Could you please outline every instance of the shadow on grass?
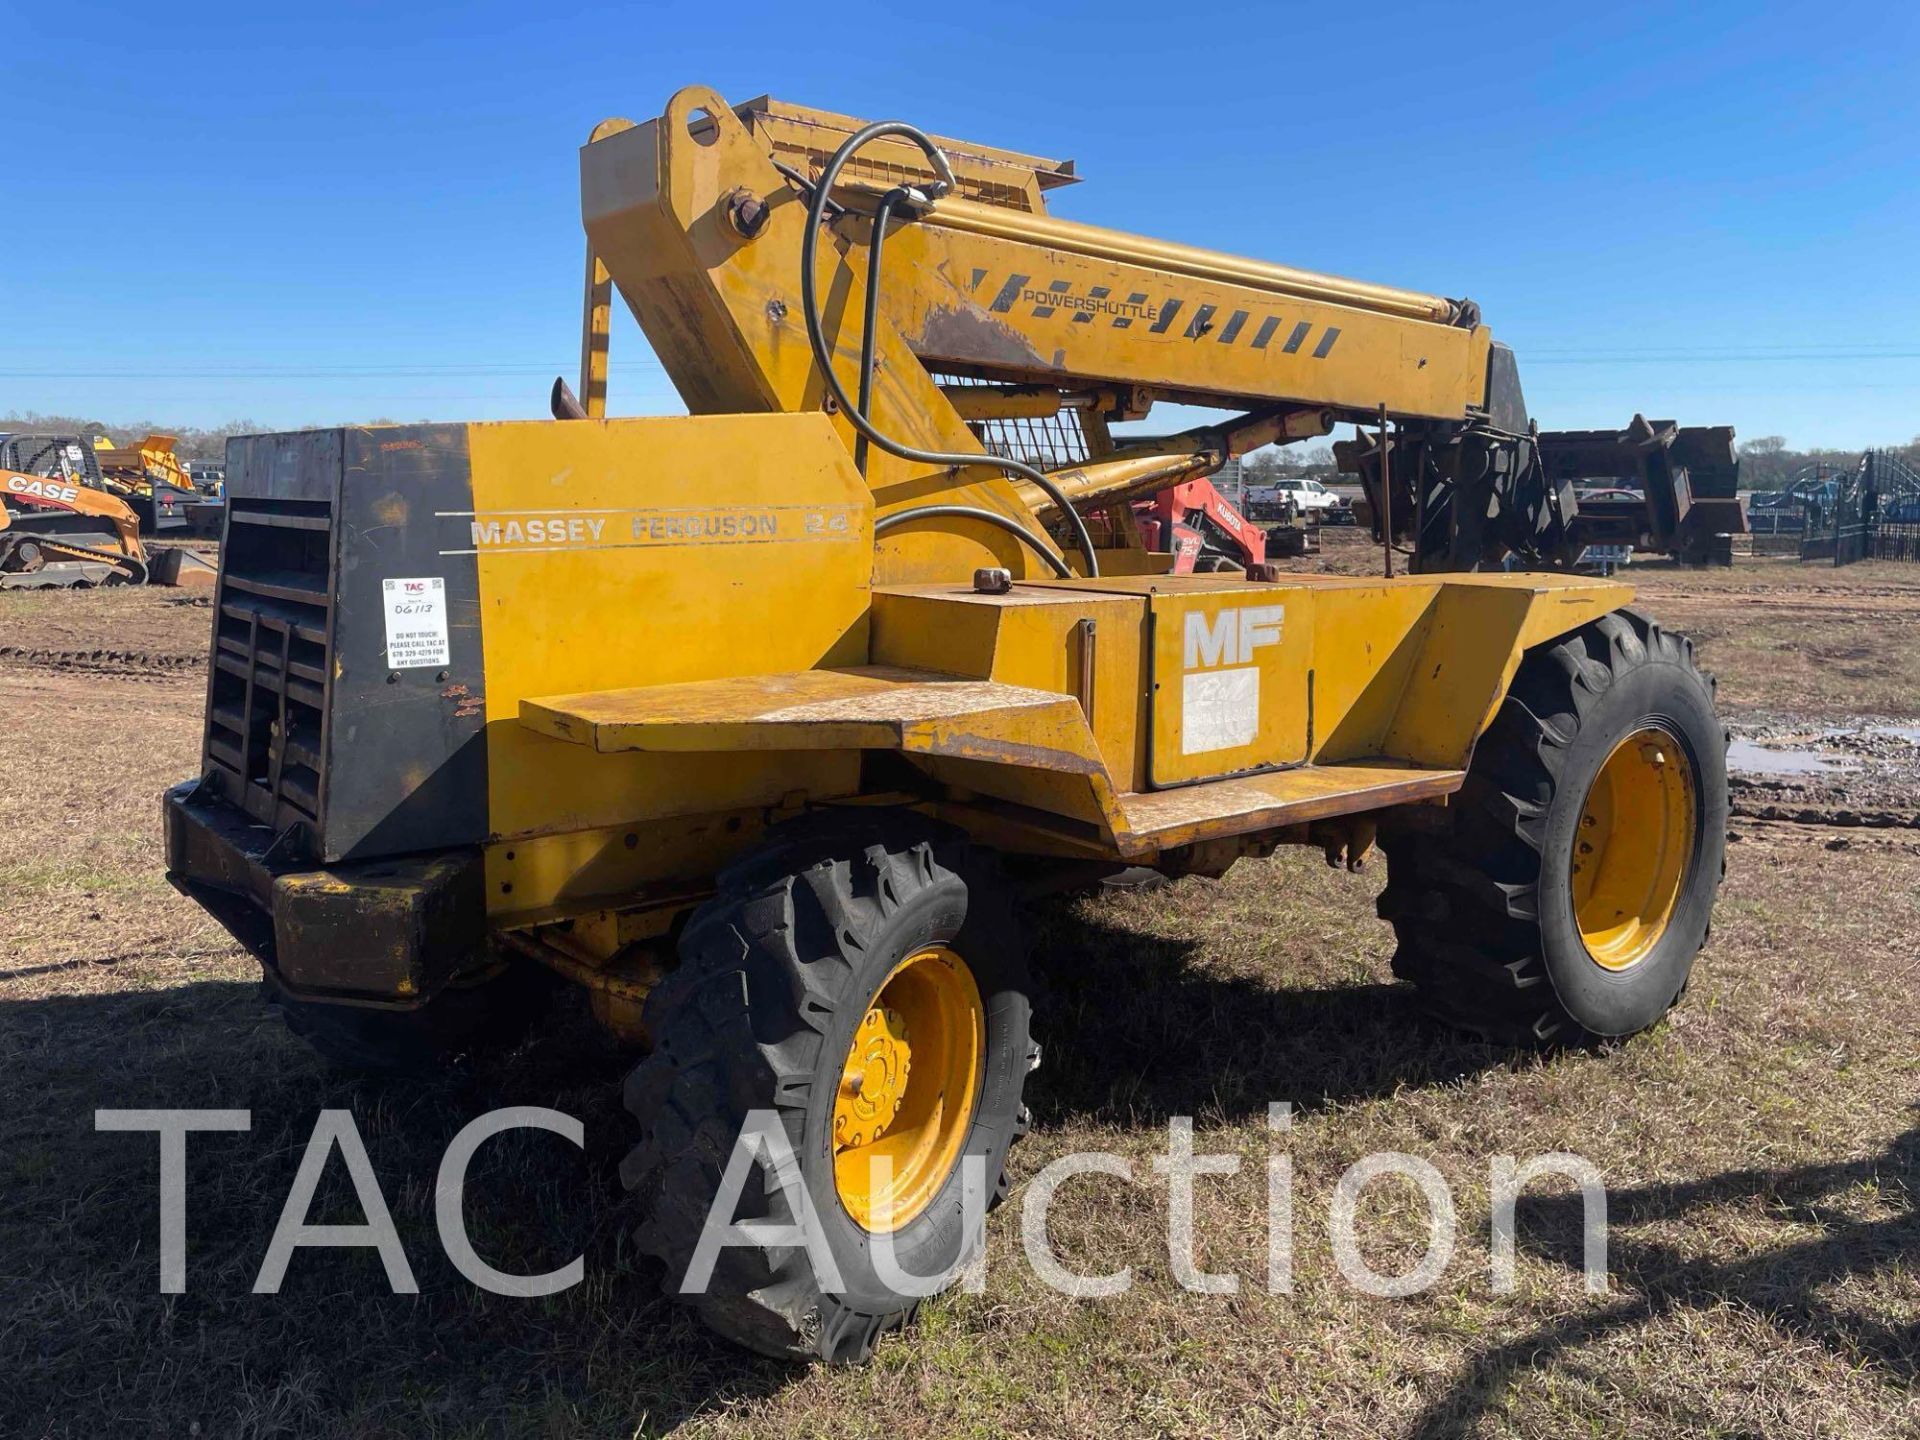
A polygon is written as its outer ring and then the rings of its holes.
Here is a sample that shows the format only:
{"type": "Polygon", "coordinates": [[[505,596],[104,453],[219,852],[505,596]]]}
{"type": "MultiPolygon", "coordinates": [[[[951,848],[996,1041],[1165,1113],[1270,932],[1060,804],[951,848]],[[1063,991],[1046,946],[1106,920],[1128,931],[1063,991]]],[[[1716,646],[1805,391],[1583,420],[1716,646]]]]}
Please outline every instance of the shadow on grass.
{"type": "MultiPolygon", "coordinates": [[[[1636,1290],[1635,1297],[1540,1327],[1477,1355],[1419,1417],[1412,1434],[1430,1440],[1472,1432],[1483,1417],[1498,1409],[1512,1382],[1579,1347],[1674,1314],[1733,1304],[1765,1317],[1785,1334],[1822,1345],[1850,1367],[1868,1366],[1902,1386],[1920,1381],[1920,1323],[1901,1323],[1845,1311],[1820,1293],[1827,1286],[1913,1263],[1920,1250],[1920,1129],[1916,1126],[1872,1158],[1778,1170],[1743,1169],[1700,1180],[1609,1192],[1609,1266],[1612,1286],[1636,1290]],[[1668,1244],[1620,1236],[1620,1227],[1682,1220],[1705,1208],[1744,1201],[1760,1201],[1781,1219],[1819,1227],[1820,1236],[1726,1263],[1692,1258],[1668,1244]],[[1899,1213],[1866,1222],[1841,1213],[1836,1201],[1843,1191],[1870,1186],[1899,1213]]],[[[1516,1214],[1516,1236],[1529,1251],[1578,1271],[1583,1263],[1581,1198],[1570,1195],[1523,1197],[1516,1214]]]]}
{"type": "Polygon", "coordinates": [[[1270,1101],[1290,1101],[1299,1109],[1388,1095],[1408,1086],[1441,1084],[1514,1063],[1512,1052],[1487,1045],[1425,1019],[1405,986],[1383,983],[1281,988],[1256,978],[1222,976],[1197,968],[1197,942],[1108,925],[1086,907],[1063,901],[1035,907],[1037,997],[1034,1023],[1045,1063],[1027,1089],[1037,1123],[1052,1124],[1087,1119],[1109,1124],[1160,1124],[1177,1115],[1234,1120],[1264,1115],[1270,1101]]]}
{"type": "MultiPolygon", "coordinates": [[[[658,1270],[631,1250],[632,1216],[616,1172],[633,1130],[618,1100],[626,1062],[581,1017],[562,1013],[529,1044],[455,1075],[374,1083],[335,1074],[288,1035],[252,983],[199,983],[162,991],[0,1001],[0,1411],[9,1433],[117,1433],[132,1427],[211,1434],[653,1433],[782,1388],[797,1371],[747,1356],[709,1335],[660,1294],[658,1270]],[[421,1293],[391,1295],[377,1254],[368,1248],[297,1251],[279,1295],[250,1293],[319,1110],[352,1111],[421,1293]],[[484,1144],[467,1175],[466,1224],[479,1255],[507,1273],[540,1274],[585,1256],[585,1281],[541,1301],[492,1296],[468,1283],[444,1257],[433,1219],[433,1180],[448,1140],[479,1113],[508,1104],[550,1105],[585,1122],[586,1151],[546,1132],[511,1131],[484,1144]],[[94,1110],[98,1108],[246,1108],[251,1131],[188,1137],[186,1295],[158,1294],[158,1147],[153,1135],[95,1133],[94,1110]]],[[[314,1223],[364,1223],[343,1163],[332,1157],[312,1212],[314,1223]]]]}
{"type": "MultiPolygon", "coordinates": [[[[659,1292],[659,1271],[631,1250],[632,1215],[616,1171],[634,1130],[618,1099],[628,1059],[603,1040],[580,1011],[566,1009],[528,1044],[445,1077],[374,1082],[333,1073],[287,1033],[251,983],[198,983],[169,990],[0,1002],[0,1185],[6,1321],[0,1331],[0,1409],[27,1428],[82,1432],[144,1419],[159,1429],[262,1434],[492,1433],[650,1434],[778,1392],[804,1372],[751,1357],[711,1336],[659,1292]],[[391,1295],[378,1256],[364,1248],[298,1252],[278,1296],[250,1292],[319,1110],[352,1111],[419,1285],[419,1295],[391,1295]],[[544,1132],[512,1131],[486,1143],[468,1173],[466,1222],[477,1251],[501,1271],[537,1275],[584,1255],[586,1281],[544,1301],[495,1297],[472,1286],[446,1261],[433,1220],[433,1180],[447,1141],[476,1115],[511,1104],[551,1106],[585,1122],[586,1151],[544,1132]],[[187,1295],[157,1294],[157,1145],[151,1136],[95,1133],[98,1108],[247,1108],[249,1133],[193,1135],[188,1146],[187,1295]]],[[[1380,983],[1289,989],[1200,969],[1191,942],[1111,926],[1084,909],[1042,908],[1034,917],[1045,965],[1037,1013],[1042,1037],[1059,1036],[1029,1093],[1041,1123],[1157,1124],[1172,1115],[1259,1115],[1274,1098],[1309,1106],[1444,1082],[1510,1062],[1505,1054],[1424,1023],[1402,989],[1380,983]]],[[[364,1218],[339,1159],[331,1160],[310,1221],[358,1225],[364,1218]]]]}

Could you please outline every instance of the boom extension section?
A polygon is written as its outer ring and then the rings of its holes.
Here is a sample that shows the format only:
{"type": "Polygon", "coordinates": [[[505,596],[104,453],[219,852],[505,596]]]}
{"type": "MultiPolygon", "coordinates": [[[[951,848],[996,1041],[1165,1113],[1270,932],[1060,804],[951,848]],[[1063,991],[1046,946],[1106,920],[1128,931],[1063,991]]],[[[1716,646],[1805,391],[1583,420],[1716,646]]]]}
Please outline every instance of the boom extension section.
{"type": "MultiPolygon", "coordinates": [[[[606,121],[582,152],[583,206],[590,247],[580,408],[555,413],[603,414],[608,300],[617,286],[693,413],[839,408],[809,346],[800,259],[810,211],[826,222],[813,278],[822,344],[868,425],[838,419],[876,492],[883,580],[919,580],[961,555],[1026,574],[1053,568],[1019,539],[1044,528],[1070,553],[1075,523],[1039,480],[1009,475],[986,456],[1044,471],[1075,510],[1100,510],[1205,474],[1244,451],[1386,418],[1407,461],[1394,528],[1419,570],[1487,568],[1513,554],[1538,567],[1568,563],[1597,528],[1578,524],[1573,440],[1533,433],[1511,351],[1494,341],[1473,302],[1300,270],[1061,219],[1047,213],[1046,195],[1078,178],[1070,163],[934,137],[762,98],[733,109],[700,88],[681,91],[655,122],[606,121]],[[1110,427],[1164,401],[1243,411],[1240,419],[1160,443],[1113,439],[1110,427]],[[890,523],[893,511],[922,508],[938,497],[940,525],[890,523]],[[873,133],[842,161],[827,196],[816,185],[850,137],[873,133]],[[927,465],[910,454],[982,455],[979,465],[927,465]],[[869,446],[865,428],[899,440],[901,454],[869,446]]],[[[1672,538],[1687,503],[1661,471],[1650,479],[1646,539],[1672,538]]],[[[1154,568],[1129,526],[1106,526],[1104,569],[1133,573],[1154,568]]],[[[1377,502],[1377,432],[1340,452],[1377,502]]],[[[1093,559],[1068,553],[1065,562],[1085,574],[1093,559]]]]}

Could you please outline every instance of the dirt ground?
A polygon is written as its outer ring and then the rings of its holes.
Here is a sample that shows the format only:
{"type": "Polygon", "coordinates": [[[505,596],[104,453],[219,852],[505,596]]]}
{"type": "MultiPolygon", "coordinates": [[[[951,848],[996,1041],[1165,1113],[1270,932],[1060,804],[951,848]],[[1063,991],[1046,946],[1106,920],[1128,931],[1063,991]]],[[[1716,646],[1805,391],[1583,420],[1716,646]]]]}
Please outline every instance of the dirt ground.
{"type": "MultiPolygon", "coordinates": [[[[1841,569],[1777,557],[1741,558],[1733,569],[1685,569],[1663,561],[1640,560],[1615,575],[1636,590],[1635,604],[1694,641],[1703,664],[1718,677],[1718,699],[1735,739],[1735,814],[1761,818],[1817,821],[1844,826],[1913,827],[1920,822],[1920,685],[1920,567],[1898,562],[1864,563],[1841,569]]],[[[1383,557],[1359,529],[1328,527],[1309,565],[1334,574],[1378,573],[1383,557]]]]}
{"type": "MultiPolygon", "coordinates": [[[[633,1252],[616,1167],[631,1138],[616,1095],[627,1060],[568,1009],[520,1049],[432,1081],[372,1082],[329,1072],[259,1004],[256,966],[160,876],[156,796],[196,766],[208,608],[165,590],[0,596],[0,1313],[0,1431],[8,1434],[331,1435],[1382,1435],[1872,1436],[1920,1433],[1920,1044],[1911,1001],[1920,978],[1920,754],[1896,729],[1920,725],[1920,568],[1748,562],[1721,574],[1632,567],[1642,604],[1696,639],[1736,737],[1765,752],[1809,751],[1853,765],[1739,776],[1729,869],[1713,936],[1682,1006],[1653,1032],[1604,1052],[1515,1057],[1428,1024],[1389,975],[1389,932],[1372,915],[1380,868],[1349,876],[1295,851],[1208,881],[1046,905],[1034,915],[1045,1064],[1029,1085],[1035,1128],[1013,1155],[1013,1202],[994,1222],[986,1291],[943,1297],[864,1369],[793,1369],[741,1356],[678,1314],[633,1252]],[[1334,1270],[1326,1225],[1336,1178],[1355,1158],[1382,1149],[1427,1158],[1453,1188],[1459,1243],[1437,1287],[1401,1301],[1357,1295],[1334,1270]],[[421,1290],[394,1296],[367,1250],[303,1251],[277,1297],[250,1292],[308,1135],[324,1107],[354,1113],[421,1290]],[[479,1252],[505,1271],[542,1272],[584,1254],[586,1281],[544,1301],[489,1296],[455,1273],[434,1240],[433,1179],[444,1144],[471,1117],[505,1104],[552,1105],[584,1120],[586,1151],[530,1131],[489,1142],[468,1179],[468,1224],[479,1252]],[[1489,1280],[1489,1163],[1551,1151],[1576,1151],[1605,1174],[1612,1223],[1607,1294],[1581,1289],[1578,1201],[1556,1181],[1520,1210],[1517,1292],[1496,1295],[1489,1280]],[[248,1133],[193,1136],[188,1163],[188,1293],[156,1294],[156,1147],[152,1137],[94,1133],[101,1106],[246,1108],[248,1133]],[[1052,1229],[1063,1259],[1082,1271],[1134,1267],[1126,1296],[1077,1302],[1044,1287],[1022,1261],[1017,1212],[1037,1171],[1056,1156],[1095,1148],[1127,1158],[1134,1178],[1083,1177],[1060,1190],[1052,1229]],[[1196,1210],[1204,1265],[1242,1276],[1237,1294],[1197,1297],[1175,1285],[1165,1249],[1167,1190],[1150,1167],[1174,1115],[1195,1116],[1198,1149],[1241,1156],[1238,1175],[1201,1180],[1196,1210]],[[1294,1287],[1269,1295],[1264,1164],[1276,1152],[1294,1165],[1294,1287]],[[1294,1103],[1290,1133],[1269,1129],[1269,1101],[1294,1103]]],[[[1412,1263],[1426,1229],[1416,1192],[1392,1182],[1373,1189],[1359,1215],[1365,1255],[1382,1270],[1412,1263]]],[[[336,1161],[314,1218],[361,1220],[336,1161]]],[[[1367,564],[1357,537],[1336,538],[1316,564],[1367,564]]]]}

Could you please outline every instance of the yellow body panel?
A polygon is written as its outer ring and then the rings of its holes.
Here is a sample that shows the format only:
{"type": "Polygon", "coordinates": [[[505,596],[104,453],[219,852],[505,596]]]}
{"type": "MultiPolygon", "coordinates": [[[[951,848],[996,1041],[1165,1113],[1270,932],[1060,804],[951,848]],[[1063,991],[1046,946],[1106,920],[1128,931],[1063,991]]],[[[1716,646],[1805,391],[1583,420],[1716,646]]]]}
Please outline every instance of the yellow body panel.
{"type": "MultiPolygon", "coordinates": [[[[1122,511],[1100,579],[1057,579],[1016,539],[965,517],[930,518],[873,536],[875,518],[924,502],[981,507],[1039,534],[1048,501],[989,464],[936,469],[871,449],[857,471],[851,425],[828,404],[799,308],[806,175],[857,121],[762,100],[739,109],[695,86],[651,122],[602,124],[580,155],[589,250],[582,383],[590,416],[604,409],[606,301],[617,286],[694,416],[686,419],[471,427],[474,522],[558,515],[627,529],[670,515],[775,515],[749,545],[711,531],[686,544],[476,547],[487,679],[490,904],[498,917],[553,916],[627,892],[670,897],[804,803],[858,799],[873,782],[861,755],[890,749],[920,772],[923,803],[1053,852],[1138,857],[1213,838],[1444,795],[1454,788],[1524,649],[1625,601],[1622,586],[1544,577],[1170,578],[1122,511]],[[1001,565],[1024,583],[995,596],[965,583],[979,565],[1001,565]]],[[[1162,399],[1215,399],[1250,411],[1233,435],[1318,434],[1343,414],[1470,422],[1484,403],[1490,336],[1457,302],[1074,224],[1045,214],[1045,192],[1073,178],[1061,162],[954,144],[960,191],[901,221],[889,241],[873,344],[873,420],[908,446],[982,455],[967,415],[1035,404],[1017,394],[965,396],[949,375],[1082,392],[1075,415],[1103,496],[1134,461],[1114,454],[1106,421],[1162,399]]],[[[909,147],[889,141],[846,172],[818,259],[823,331],[837,370],[854,388],[871,209],[878,186],[916,175],[909,147]]],[[[1227,453],[1219,440],[1184,437],[1164,448],[1205,468],[1227,453]]],[[[1162,465],[1149,444],[1134,468],[1162,465]]]]}
{"type": "Polygon", "coordinates": [[[596,862],[580,854],[581,832],[602,831],[601,847],[624,845],[624,827],[645,820],[769,804],[797,791],[821,798],[857,787],[857,757],[847,753],[749,759],[717,753],[681,757],[605,756],[537,736],[518,724],[522,699],[544,694],[856,663],[865,660],[872,517],[867,492],[824,416],[748,415],[469,426],[474,514],[441,518],[475,531],[485,665],[490,824],[494,834],[517,842],[489,852],[489,894],[496,908],[540,907],[566,897],[573,877],[596,862]],[[566,525],[560,544],[548,543],[546,526],[557,518],[566,525]]]}
{"type": "Polygon", "coordinates": [[[935,776],[975,780],[956,792],[963,805],[983,794],[1016,802],[1031,811],[1094,828],[1090,836],[1064,830],[1053,838],[1089,853],[1134,859],[1200,840],[1447,795],[1460,786],[1463,770],[1423,769],[1389,759],[1331,766],[1302,765],[1140,794],[1117,794],[1101,764],[1077,700],[1044,692],[888,667],[864,667],[550,697],[523,702],[522,723],[535,734],[570,741],[599,754],[632,751],[677,755],[728,746],[734,752],[794,753],[810,749],[893,749],[923,764],[935,776]]]}
{"type": "Polygon", "coordinates": [[[1629,603],[1632,589],[1621,583],[1578,576],[1494,575],[1448,577],[1440,586],[1421,648],[1383,748],[1417,763],[1464,765],[1478,736],[1490,722],[1526,650],[1629,603]]]}
{"type": "Polygon", "coordinates": [[[1362,580],[1307,576],[1270,584],[1218,577],[1130,577],[1023,585],[1001,595],[931,586],[875,593],[869,664],[525,698],[518,713],[527,732],[596,753],[776,755],[789,764],[805,751],[896,750],[945,787],[947,801],[962,807],[1017,805],[1036,849],[1054,821],[1053,849],[1133,859],[1198,841],[1443,796],[1456,789],[1524,646],[1576,627],[1628,599],[1626,586],[1578,577],[1499,575],[1362,580]],[[1233,745],[1193,743],[1198,729],[1226,724],[1246,727],[1233,745]],[[1245,681],[1223,723],[1215,678],[1245,681]]]}
{"type": "Polygon", "coordinates": [[[1126,855],[1140,859],[1181,846],[1442,798],[1458,790],[1464,779],[1463,769],[1425,769],[1387,761],[1302,767],[1227,779],[1126,797],[1122,807],[1126,855]]]}
{"type": "Polygon", "coordinates": [[[872,639],[874,659],[881,663],[937,669],[1092,699],[1090,722],[1095,750],[1117,790],[1132,790],[1138,785],[1142,689],[1145,664],[1142,599],[1095,590],[1021,586],[1002,596],[982,595],[963,585],[884,588],[875,593],[872,639]],[[1080,631],[1086,621],[1093,625],[1090,650],[1080,631]],[[1094,665],[1089,687],[1088,656],[1094,665]]]}
{"type": "Polygon", "coordinates": [[[1189,589],[1153,595],[1149,604],[1152,675],[1148,753],[1149,789],[1306,761],[1310,746],[1313,593],[1272,584],[1231,589],[1189,589]]]}
{"type": "MultiPolygon", "coordinates": [[[[1344,603],[1324,603],[1314,607],[1315,759],[1324,762],[1348,761],[1387,752],[1386,739],[1424,649],[1435,607],[1433,583],[1402,578],[1394,581],[1368,580],[1343,582],[1338,589],[1344,603]],[[1355,624],[1355,608],[1366,615],[1364,624],[1355,624]]],[[[1322,582],[1321,593],[1334,588],[1322,582]]]]}

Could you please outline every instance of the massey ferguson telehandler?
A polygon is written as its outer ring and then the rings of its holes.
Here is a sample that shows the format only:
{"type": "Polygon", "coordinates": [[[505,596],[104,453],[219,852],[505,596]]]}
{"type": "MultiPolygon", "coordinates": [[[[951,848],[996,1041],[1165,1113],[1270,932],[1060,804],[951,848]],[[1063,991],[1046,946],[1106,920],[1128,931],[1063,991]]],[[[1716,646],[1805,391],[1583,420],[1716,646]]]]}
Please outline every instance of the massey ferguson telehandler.
{"type": "MultiPolygon", "coordinates": [[[[690,1304],[719,1331],[766,1353],[857,1360],[917,1305],[874,1259],[879,1236],[910,1276],[952,1275],[982,1241],[965,1192],[998,1198],[1037,1050],[1016,900],[1134,866],[1208,875],[1294,842],[1354,864],[1379,840],[1397,972],[1440,1017],[1508,1043],[1575,1044],[1642,1031],[1674,1005],[1706,936],[1723,865],[1726,737],[1688,643],[1630,608],[1625,585],[1560,572],[1580,525],[1572,484],[1543,462],[1513,361],[1467,302],[1287,268],[1050,217],[1045,197],[1076,178],[1067,164],[763,100],[740,106],[690,87],[650,123],[603,122],[580,153],[588,259],[581,389],[555,383],[552,421],[333,429],[235,439],[200,774],[164,797],[169,875],[253,949],[291,1026],[340,1062],[398,1067],[512,1043],[554,975],[584,987],[600,1020],[646,1049],[624,1090],[641,1136],[622,1173],[638,1196],[639,1237],[678,1294],[750,1113],[771,1112],[794,1163],[758,1160],[729,1220],[817,1224],[820,1244],[730,1245],[690,1304]],[[1382,541],[1380,578],[1239,571],[1175,576],[1140,540],[1131,505],[1261,444],[1324,435],[1348,421],[1382,541]],[[691,413],[606,419],[608,315],[617,286],[691,413]],[[1233,418],[1152,440],[1111,431],[1161,401],[1209,407],[1233,418]],[[1031,460],[985,443],[988,428],[1031,432],[1031,460]]],[[[1670,519],[1686,475],[1668,465],[1663,503],[1670,519]]]]}

